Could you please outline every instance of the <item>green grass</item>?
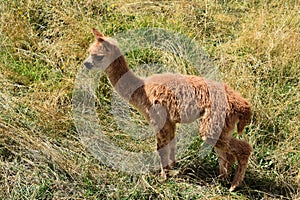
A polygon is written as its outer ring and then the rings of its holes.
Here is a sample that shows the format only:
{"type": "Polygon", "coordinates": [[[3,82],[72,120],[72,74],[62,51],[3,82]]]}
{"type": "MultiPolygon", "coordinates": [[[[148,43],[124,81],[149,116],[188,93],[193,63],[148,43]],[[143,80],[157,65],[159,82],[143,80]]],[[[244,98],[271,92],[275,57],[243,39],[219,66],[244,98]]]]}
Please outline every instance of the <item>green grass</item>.
{"type": "MultiPolygon", "coordinates": [[[[0,199],[7,199],[295,199],[300,198],[300,125],[299,121],[300,93],[299,79],[300,75],[300,30],[299,3],[293,0],[249,1],[151,1],[87,1],[22,1],[1,1],[0,69],[0,199]],[[222,79],[239,92],[251,102],[254,111],[251,123],[244,134],[239,137],[249,141],[253,145],[254,151],[246,173],[243,187],[232,193],[228,192],[229,182],[216,179],[218,172],[217,156],[212,152],[202,158],[199,152],[202,142],[196,135],[184,157],[179,160],[177,170],[178,174],[163,182],[155,173],[142,175],[120,172],[104,165],[91,154],[81,142],[73,120],[72,97],[76,76],[82,66],[82,62],[86,58],[89,45],[93,40],[91,27],[96,27],[106,34],[112,36],[125,31],[142,28],[164,28],[193,38],[209,55],[219,69],[222,79]]],[[[154,137],[141,141],[128,136],[124,129],[118,127],[113,116],[110,112],[112,89],[107,79],[102,77],[98,85],[96,107],[97,113],[105,132],[115,143],[133,151],[150,151],[155,146],[154,137]]],[[[164,71],[173,70],[191,74],[196,73],[185,61],[165,52],[145,48],[126,53],[130,67],[137,71],[138,66],[150,63],[165,65],[164,71]]],[[[135,117],[135,123],[144,124],[143,119],[132,109],[130,115],[135,117]]]]}

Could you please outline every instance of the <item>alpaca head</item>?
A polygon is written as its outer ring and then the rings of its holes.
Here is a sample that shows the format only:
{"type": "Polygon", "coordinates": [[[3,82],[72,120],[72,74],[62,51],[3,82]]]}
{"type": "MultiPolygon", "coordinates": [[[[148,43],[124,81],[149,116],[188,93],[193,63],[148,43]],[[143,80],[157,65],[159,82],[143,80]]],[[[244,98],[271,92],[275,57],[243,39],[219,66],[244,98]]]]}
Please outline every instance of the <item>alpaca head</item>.
{"type": "Polygon", "coordinates": [[[245,127],[249,122],[251,118],[252,113],[250,105],[246,106],[245,105],[245,109],[243,109],[243,113],[239,116],[239,121],[237,125],[237,130],[239,134],[241,134],[245,127]]]}
{"type": "Polygon", "coordinates": [[[92,29],[93,33],[94,33],[95,39],[94,43],[92,43],[89,49],[90,54],[86,60],[85,59],[84,64],[88,69],[97,68],[95,69],[105,70],[114,60],[120,56],[121,56],[121,53],[115,41],[114,41],[110,38],[106,37],[96,29],[92,29]]]}

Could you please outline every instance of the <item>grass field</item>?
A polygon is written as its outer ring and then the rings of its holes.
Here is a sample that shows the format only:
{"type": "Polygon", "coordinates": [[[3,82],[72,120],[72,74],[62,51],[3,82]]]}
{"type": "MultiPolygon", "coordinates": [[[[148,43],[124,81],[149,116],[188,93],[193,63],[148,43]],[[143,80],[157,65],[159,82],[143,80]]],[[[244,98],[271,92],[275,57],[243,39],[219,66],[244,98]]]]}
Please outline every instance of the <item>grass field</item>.
{"type": "MultiPolygon", "coordinates": [[[[1,20],[0,47],[0,199],[300,199],[300,194],[300,74],[300,3],[296,0],[273,0],[155,1],[99,1],[19,0],[19,1],[0,1],[1,20]],[[245,178],[243,187],[232,193],[228,192],[228,182],[218,180],[218,161],[213,151],[203,158],[198,155],[203,141],[196,137],[186,152],[186,157],[178,162],[178,174],[163,182],[156,174],[133,174],[111,169],[95,158],[82,143],[73,121],[72,97],[76,76],[82,67],[82,62],[86,58],[89,45],[94,39],[90,30],[94,26],[111,37],[125,31],[143,28],[162,28],[186,35],[191,38],[205,50],[218,68],[222,79],[251,102],[253,109],[253,117],[244,134],[239,137],[250,142],[254,149],[245,178]]],[[[154,138],[146,143],[131,141],[121,129],[117,127],[113,117],[110,113],[112,89],[106,78],[101,77],[97,93],[98,100],[97,113],[106,132],[116,143],[138,151],[151,148],[154,138]]],[[[126,56],[131,67],[152,62],[158,62],[172,67],[176,58],[151,49],[129,52],[126,56]]],[[[176,66],[186,73],[194,73],[184,69],[185,65],[183,61],[181,66],[176,66]]],[[[136,114],[137,122],[144,123],[143,119],[136,114]]]]}

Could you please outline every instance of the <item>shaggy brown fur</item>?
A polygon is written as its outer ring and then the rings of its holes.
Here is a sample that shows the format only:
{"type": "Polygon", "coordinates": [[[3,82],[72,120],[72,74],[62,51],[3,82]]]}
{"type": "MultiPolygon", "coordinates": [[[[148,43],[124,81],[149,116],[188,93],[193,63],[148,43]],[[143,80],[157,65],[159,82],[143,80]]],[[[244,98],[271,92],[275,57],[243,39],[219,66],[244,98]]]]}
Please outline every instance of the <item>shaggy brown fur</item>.
{"type": "Polygon", "coordinates": [[[241,133],[251,117],[251,108],[249,103],[225,84],[215,82],[196,76],[191,76],[176,74],[161,74],[152,76],[146,79],[142,79],[138,77],[129,69],[125,59],[116,44],[101,33],[93,28],[96,40],[90,47],[90,57],[85,61],[85,65],[89,68],[93,67],[102,68],[106,73],[111,83],[119,94],[140,111],[154,128],[156,132],[157,144],[157,148],[161,161],[161,176],[166,177],[170,167],[175,164],[175,157],[176,145],[175,132],[177,123],[189,123],[199,118],[199,135],[210,144],[214,145],[215,150],[219,157],[220,173],[220,177],[229,177],[233,163],[237,160],[238,164],[230,190],[233,191],[242,182],[251,152],[253,148],[246,142],[232,138],[232,133],[237,122],[237,127],[238,133],[241,133]],[[215,124],[213,117],[217,119],[215,124]]]}

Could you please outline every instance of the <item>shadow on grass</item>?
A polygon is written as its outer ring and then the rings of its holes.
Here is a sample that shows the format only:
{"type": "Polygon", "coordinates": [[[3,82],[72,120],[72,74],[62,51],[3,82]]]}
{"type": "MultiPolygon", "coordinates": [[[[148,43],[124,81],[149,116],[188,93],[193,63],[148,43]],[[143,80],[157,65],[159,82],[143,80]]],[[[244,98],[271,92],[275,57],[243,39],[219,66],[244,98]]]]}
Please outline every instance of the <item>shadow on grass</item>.
{"type": "MultiPolygon", "coordinates": [[[[279,199],[291,199],[293,195],[297,194],[297,185],[284,182],[276,182],[270,177],[266,174],[261,173],[257,172],[252,169],[248,169],[246,172],[243,184],[242,186],[236,189],[235,193],[242,195],[250,199],[274,198],[279,199]]],[[[219,172],[218,163],[215,161],[210,161],[204,160],[202,161],[197,161],[187,164],[184,166],[179,166],[180,170],[178,176],[194,183],[213,186],[218,183],[229,190],[230,184],[233,178],[234,168],[232,175],[228,180],[218,179],[219,172]]],[[[228,190],[224,190],[224,194],[228,194],[230,192],[228,190]]]]}

